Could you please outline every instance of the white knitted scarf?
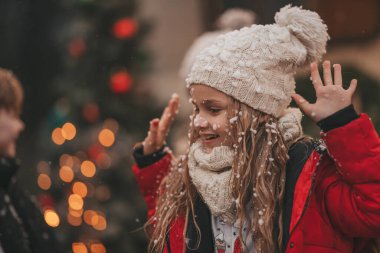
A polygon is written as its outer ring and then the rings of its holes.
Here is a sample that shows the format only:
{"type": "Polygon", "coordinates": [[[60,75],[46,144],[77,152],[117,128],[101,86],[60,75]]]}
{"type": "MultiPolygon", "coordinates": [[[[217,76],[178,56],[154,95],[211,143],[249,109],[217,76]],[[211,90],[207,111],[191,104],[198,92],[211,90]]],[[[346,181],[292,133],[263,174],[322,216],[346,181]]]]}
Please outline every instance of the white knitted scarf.
{"type": "Polygon", "coordinates": [[[212,149],[211,153],[205,153],[200,140],[190,146],[188,161],[189,173],[193,183],[214,216],[222,218],[226,223],[233,224],[236,218],[235,216],[236,210],[235,202],[231,194],[230,183],[234,153],[230,147],[224,146],[216,147],[212,149]]]}

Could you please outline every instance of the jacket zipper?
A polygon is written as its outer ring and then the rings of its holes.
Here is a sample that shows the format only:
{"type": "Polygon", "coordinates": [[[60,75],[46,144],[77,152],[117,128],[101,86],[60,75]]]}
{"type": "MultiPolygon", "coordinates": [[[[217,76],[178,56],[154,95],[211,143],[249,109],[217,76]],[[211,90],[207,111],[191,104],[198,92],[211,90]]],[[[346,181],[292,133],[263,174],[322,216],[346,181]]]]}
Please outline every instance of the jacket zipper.
{"type": "MultiPolygon", "coordinates": [[[[297,227],[304,214],[305,213],[309,203],[313,189],[314,189],[315,182],[317,169],[318,169],[318,165],[317,166],[316,164],[316,168],[313,174],[312,178],[312,182],[305,205],[302,211],[301,215],[291,232],[289,236],[289,240],[287,244],[291,243],[290,242],[290,238],[292,237],[292,235],[297,227]]],[[[318,164],[321,160],[322,156],[321,154],[317,163],[318,164]]],[[[285,250],[286,252],[286,248],[287,248],[286,246],[285,250]]]]}

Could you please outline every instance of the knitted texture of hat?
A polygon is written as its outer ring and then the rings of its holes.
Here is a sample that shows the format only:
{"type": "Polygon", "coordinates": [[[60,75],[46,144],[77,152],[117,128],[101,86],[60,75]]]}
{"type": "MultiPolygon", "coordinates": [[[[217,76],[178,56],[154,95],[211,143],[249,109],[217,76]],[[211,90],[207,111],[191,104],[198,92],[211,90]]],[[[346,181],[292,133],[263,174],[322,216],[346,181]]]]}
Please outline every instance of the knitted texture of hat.
{"type": "Polygon", "coordinates": [[[199,53],[186,80],[188,87],[192,84],[202,84],[207,85],[225,93],[257,110],[279,117],[291,102],[291,94],[294,93],[295,85],[294,75],[296,68],[320,59],[325,52],[326,43],[329,38],[326,26],[317,13],[288,5],[282,8],[275,16],[276,23],[269,25],[254,25],[219,36],[213,44],[199,53]]]}
{"type": "Polygon", "coordinates": [[[230,31],[254,24],[256,20],[256,15],[253,11],[237,8],[233,8],[227,10],[221,14],[216,23],[217,30],[209,32],[206,32],[197,38],[193,43],[186,53],[181,65],[179,72],[179,76],[183,79],[185,79],[189,73],[198,53],[202,51],[205,48],[211,45],[216,39],[219,36],[230,31]]]}

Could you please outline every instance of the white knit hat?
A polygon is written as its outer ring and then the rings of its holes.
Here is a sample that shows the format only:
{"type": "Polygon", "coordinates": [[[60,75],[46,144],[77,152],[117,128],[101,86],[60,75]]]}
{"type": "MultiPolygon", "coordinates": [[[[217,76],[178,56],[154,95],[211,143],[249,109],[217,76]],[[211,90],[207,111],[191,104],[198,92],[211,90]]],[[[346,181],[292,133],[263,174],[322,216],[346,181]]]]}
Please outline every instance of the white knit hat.
{"type": "Polygon", "coordinates": [[[205,49],[198,55],[186,80],[189,88],[191,84],[203,84],[214,88],[258,110],[274,116],[279,117],[288,106],[291,100],[291,94],[294,93],[295,85],[294,75],[296,68],[320,59],[325,52],[326,43],[329,38],[326,26],[317,13],[288,5],[282,8],[275,16],[276,24],[266,25],[254,25],[227,33],[218,37],[213,44],[205,49]]]}
{"type": "Polygon", "coordinates": [[[205,48],[211,45],[215,41],[217,37],[221,35],[236,29],[240,29],[246,26],[250,26],[255,23],[256,19],[256,15],[253,11],[237,8],[233,8],[227,10],[220,15],[216,22],[216,26],[217,30],[209,32],[206,32],[196,39],[186,53],[181,65],[179,72],[179,76],[183,79],[185,79],[189,73],[195,61],[197,55],[205,48]]]}

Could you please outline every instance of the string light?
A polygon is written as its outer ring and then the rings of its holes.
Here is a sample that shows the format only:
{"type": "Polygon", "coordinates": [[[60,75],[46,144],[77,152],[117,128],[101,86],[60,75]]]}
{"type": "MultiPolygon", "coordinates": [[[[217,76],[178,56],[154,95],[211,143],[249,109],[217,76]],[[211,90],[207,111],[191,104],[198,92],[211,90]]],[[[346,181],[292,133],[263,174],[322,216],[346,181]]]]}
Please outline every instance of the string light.
{"type": "Polygon", "coordinates": [[[74,242],[76,243],[72,243],[72,249],[73,253],[88,253],[88,252],[87,248],[85,244],[80,242],[74,242]]]}
{"type": "Polygon", "coordinates": [[[83,207],[83,200],[80,195],[75,194],[71,194],[69,197],[68,202],[70,208],[74,210],[81,210],[83,207]]]}
{"type": "Polygon", "coordinates": [[[45,221],[49,226],[54,227],[58,227],[60,223],[60,219],[58,215],[55,211],[51,209],[47,209],[46,211],[45,209],[44,216],[45,221]]]}
{"type": "Polygon", "coordinates": [[[106,249],[104,245],[100,243],[92,243],[90,247],[91,253],[106,253],[106,249]]]}
{"type": "Polygon", "coordinates": [[[62,145],[65,141],[65,139],[62,133],[62,129],[60,128],[55,128],[52,133],[51,137],[53,142],[57,145],[62,145]]]}
{"type": "Polygon", "coordinates": [[[82,219],[79,215],[79,217],[74,216],[72,213],[73,212],[67,214],[67,220],[70,225],[77,227],[81,225],[82,223],[82,219]]]}
{"type": "Polygon", "coordinates": [[[59,171],[59,176],[61,179],[63,181],[67,183],[71,182],[72,181],[74,177],[74,173],[71,167],[67,166],[62,166],[59,171]]]}
{"type": "Polygon", "coordinates": [[[72,156],[67,154],[62,154],[60,157],[59,162],[60,166],[66,166],[73,167],[74,163],[74,160],[72,156]]]}
{"type": "Polygon", "coordinates": [[[92,225],[92,218],[98,214],[93,210],[87,210],[85,211],[84,212],[83,216],[85,223],[87,223],[88,225],[92,225]]]}
{"type": "Polygon", "coordinates": [[[138,25],[136,21],[130,18],[122,18],[118,20],[117,20],[114,25],[113,28],[113,33],[116,38],[121,39],[125,39],[133,37],[136,33],[137,31],[138,25]]]}
{"type": "Polygon", "coordinates": [[[75,138],[76,134],[76,128],[72,123],[68,122],[62,126],[62,136],[67,140],[71,140],[75,138]]]}
{"type": "Polygon", "coordinates": [[[46,174],[40,174],[38,177],[37,182],[39,187],[44,190],[48,190],[51,186],[51,181],[50,177],[46,174]]]}
{"type": "Polygon", "coordinates": [[[116,94],[124,94],[128,92],[132,87],[133,79],[131,75],[126,71],[124,70],[120,70],[122,71],[118,71],[112,74],[110,80],[110,86],[112,91],[116,94]]]}
{"type": "Polygon", "coordinates": [[[72,189],[73,193],[78,195],[82,197],[83,198],[85,198],[87,196],[87,192],[88,192],[86,184],[85,184],[82,182],[75,182],[72,187],[72,189]]]}
{"type": "Polygon", "coordinates": [[[88,177],[92,177],[94,176],[96,172],[96,168],[95,164],[92,161],[86,160],[82,162],[81,167],[81,172],[84,176],[88,177]]]}
{"type": "Polygon", "coordinates": [[[113,132],[111,130],[107,129],[103,129],[99,134],[98,139],[102,146],[109,147],[113,145],[115,140],[115,136],[113,132]]]}
{"type": "Polygon", "coordinates": [[[50,174],[50,166],[48,162],[44,161],[39,161],[37,165],[37,169],[38,173],[43,174],[50,174]]]}

